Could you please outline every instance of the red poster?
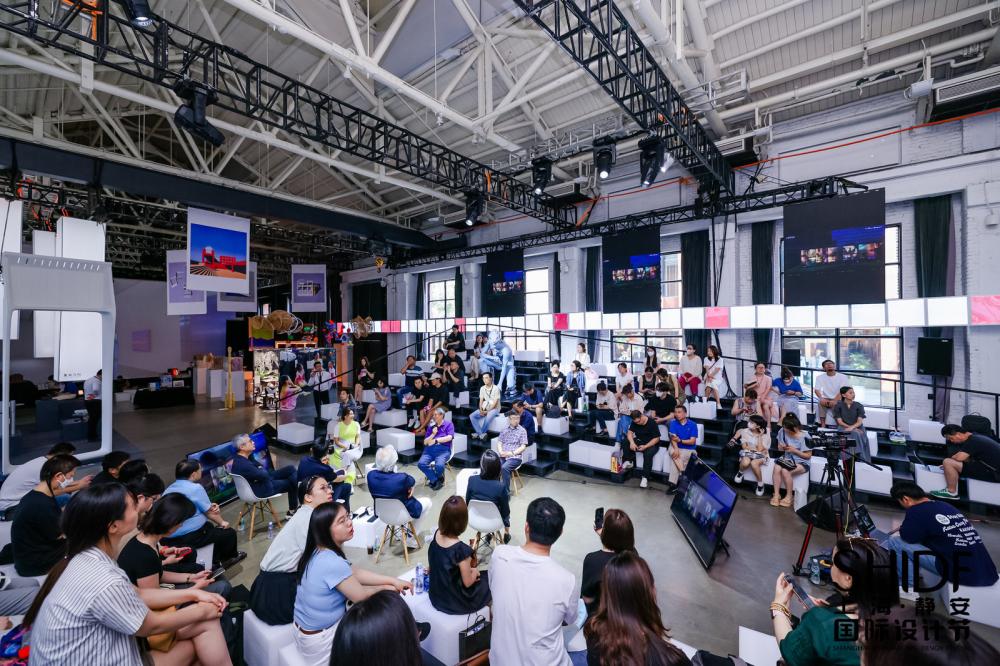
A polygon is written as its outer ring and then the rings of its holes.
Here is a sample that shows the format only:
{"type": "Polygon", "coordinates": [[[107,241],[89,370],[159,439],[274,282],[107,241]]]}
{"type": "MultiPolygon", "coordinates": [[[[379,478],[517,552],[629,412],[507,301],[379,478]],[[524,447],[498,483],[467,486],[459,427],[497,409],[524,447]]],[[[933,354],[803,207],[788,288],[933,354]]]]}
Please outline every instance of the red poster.
{"type": "Polygon", "coordinates": [[[730,326],[730,313],[728,307],[706,307],[704,323],[706,329],[728,329],[730,326]]]}
{"type": "Polygon", "coordinates": [[[568,330],[569,326],[568,319],[568,313],[554,313],[553,316],[553,330],[568,330]]]}
{"type": "Polygon", "coordinates": [[[456,325],[458,326],[461,333],[465,333],[466,329],[466,322],[465,318],[456,318],[455,321],[456,325]]]}

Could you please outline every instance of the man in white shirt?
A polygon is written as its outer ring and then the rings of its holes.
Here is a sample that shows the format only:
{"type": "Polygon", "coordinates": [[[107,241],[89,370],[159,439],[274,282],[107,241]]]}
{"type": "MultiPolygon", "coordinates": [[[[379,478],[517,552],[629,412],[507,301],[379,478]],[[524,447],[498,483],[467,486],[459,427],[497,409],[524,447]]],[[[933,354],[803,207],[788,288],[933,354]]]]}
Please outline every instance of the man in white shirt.
{"type": "Polygon", "coordinates": [[[563,639],[563,624],[575,624],[578,614],[578,597],[574,595],[575,577],[550,558],[551,547],[561,534],[565,521],[565,512],[557,502],[545,496],[534,500],[528,505],[525,529],[525,544],[521,546],[498,545],[491,557],[488,578],[493,601],[493,620],[490,661],[493,666],[569,666],[571,661],[563,639]]]}
{"type": "Polygon", "coordinates": [[[332,375],[323,369],[322,362],[317,360],[313,365],[313,369],[307,383],[312,391],[317,418],[321,416],[321,406],[329,403],[329,390],[332,385],[332,375]]]}
{"type": "Polygon", "coordinates": [[[840,389],[844,386],[848,386],[849,382],[847,377],[837,371],[834,362],[827,358],[821,365],[825,373],[814,375],[814,393],[817,398],[817,423],[825,425],[828,411],[833,409],[841,399],[840,389]]]}
{"type": "Polygon", "coordinates": [[[88,415],[88,441],[94,441],[98,440],[99,426],[101,418],[102,374],[102,370],[98,370],[95,376],[88,379],[84,382],[84,391],[85,405],[88,415]]]}
{"type": "MultiPolygon", "coordinates": [[[[4,512],[17,506],[21,499],[39,483],[41,470],[46,461],[56,455],[73,455],[77,448],[68,442],[60,442],[55,445],[44,455],[16,466],[0,487],[0,512],[4,512]]],[[[93,476],[87,476],[65,487],[58,487],[52,489],[60,505],[64,504],[68,497],[63,497],[88,486],[93,476]]]]}

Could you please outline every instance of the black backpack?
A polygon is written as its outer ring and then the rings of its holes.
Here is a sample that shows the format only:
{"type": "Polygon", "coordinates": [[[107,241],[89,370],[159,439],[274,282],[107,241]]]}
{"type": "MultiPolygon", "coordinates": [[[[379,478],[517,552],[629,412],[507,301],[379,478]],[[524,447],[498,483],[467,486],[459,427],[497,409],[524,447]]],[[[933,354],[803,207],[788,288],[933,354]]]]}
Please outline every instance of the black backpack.
{"type": "Polygon", "coordinates": [[[981,434],[996,440],[997,436],[989,419],[979,414],[976,413],[963,416],[961,422],[961,426],[964,430],[974,433],[981,434]]]}

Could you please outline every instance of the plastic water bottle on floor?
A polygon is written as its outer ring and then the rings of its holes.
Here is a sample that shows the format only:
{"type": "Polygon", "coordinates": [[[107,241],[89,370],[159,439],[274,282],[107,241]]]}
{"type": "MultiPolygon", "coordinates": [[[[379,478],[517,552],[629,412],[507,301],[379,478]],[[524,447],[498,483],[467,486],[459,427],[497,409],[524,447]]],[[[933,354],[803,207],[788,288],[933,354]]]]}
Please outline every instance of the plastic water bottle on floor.
{"type": "Polygon", "coordinates": [[[246,521],[245,516],[241,516],[239,522],[238,527],[238,531],[240,532],[244,532],[246,528],[246,521]]]}
{"type": "Polygon", "coordinates": [[[820,585],[821,581],[820,570],[819,562],[817,558],[812,558],[810,562],[810,582],[815,585],[820,585]]]}
{"type": "Polygon", "coordinates": [[[274,538],[274,525],[273,521],[268,524],[267,538],[270,540],[274,538]]]}
{"type": "Polygon", "coordinates": [[[423,568],[422,564],[417,563],[416,567],[414,581],[414,593],[419,594],[423,593],[424,583],[424,575],[423,568]]]}

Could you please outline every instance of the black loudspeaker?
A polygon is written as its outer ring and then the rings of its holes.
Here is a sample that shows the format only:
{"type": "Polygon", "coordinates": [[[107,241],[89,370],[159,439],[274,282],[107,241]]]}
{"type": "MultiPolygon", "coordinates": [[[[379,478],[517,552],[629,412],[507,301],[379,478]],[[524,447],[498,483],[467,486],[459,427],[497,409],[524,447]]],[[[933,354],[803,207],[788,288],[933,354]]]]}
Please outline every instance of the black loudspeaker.
{"type": "Polygon", "coordinates": [[[781,349],[781,364],[791,370],[794,376],[800,376],[801,351],[797,349],[781,349]]]}
{"type": "Polygon", "coordinates": [[[919,337],[917,348],[917,374],[931,375],[945,377],[950,377],[953,373],[953,363],[954,341],[950,338],[919,337]]]}
{"type": "Polygon", "coordinates": [[[844,503],[843,499],[839,493],[835,493],[827,497],[820,497],[809,503],[797,511],[797,515],[804,521],[808,523],[815,511],[815,519],[814,523],[816,527],[831,532],[836,531],[836,512],[839,510],[844,520],[847,519],[849,508],[844,503]]]}

